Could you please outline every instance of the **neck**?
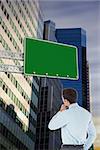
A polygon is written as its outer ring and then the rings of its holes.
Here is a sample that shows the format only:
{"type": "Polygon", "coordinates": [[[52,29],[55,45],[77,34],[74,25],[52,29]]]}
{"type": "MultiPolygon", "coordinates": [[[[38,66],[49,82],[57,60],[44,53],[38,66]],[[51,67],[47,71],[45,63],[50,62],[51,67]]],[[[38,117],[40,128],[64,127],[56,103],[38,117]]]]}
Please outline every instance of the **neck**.
{"type": "Polygon", "coordinates": [[[68,106],[69,108],[74,106],[78,104],[76,103],[77,102],[73,103],[68,106]]]}

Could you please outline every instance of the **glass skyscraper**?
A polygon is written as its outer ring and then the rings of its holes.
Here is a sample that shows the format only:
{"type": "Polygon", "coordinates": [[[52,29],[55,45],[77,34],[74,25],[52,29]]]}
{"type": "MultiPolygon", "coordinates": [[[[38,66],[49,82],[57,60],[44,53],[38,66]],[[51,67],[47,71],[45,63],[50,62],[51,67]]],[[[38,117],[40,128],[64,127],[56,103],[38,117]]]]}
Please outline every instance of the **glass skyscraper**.
{"type": "Polygon", "coordinates": [[[88,67],[87,62],[86,45],[86,34],[85,30],[84,30],[81,28],[67,28],[63,29],[56,29],[56,36],[55,34],[57,41],[57,42],[67,44],[76,46],[78,49],[78,63],[79,75],[79,79],[75,81],[71,80],[61,80],[63,84],[64,88],[75,88],[78,92],[78,101],[79,105],[80,105],[89,110],[89,102],[90,104],[89,95],[89,86],[88,82],[89,84],[88,67]],[[88,104],[87,102],[88,100],[88,104]]]}
{"type": "MultiPolygon", "coordinates": [[[[61,94],[62,89],[62,85],[60,79],[50,78],[41,78],[40,81],[40,94],[39,98],[38,113],[37,127],[36,138],[35,150],[59,150],[61,145],[60,132],[60,130],[55,131],[53,132],[48,129],[48,124],[51,118],[59,109],[62,103],[61,94]]],[[[55,23],[49,20],[44,22],[44,32],[43,37],[45,40],[56,41],[55,34],[55,23]]]]}
{"type": "MultiPolygon", "coordinates": [[[[36,77],[31,77],[20,74],[5,72],[0,72],[0,150],[34,150],[34,147],[36,135],[37,110],[38,99],[39,95],[39,86],[40,78],[36,77]]],[[[0,0],[0,50],[10,51],[14,52],[23,53],[23,43],[24,37],[34,37],[43,38],[43,15],[40,8],[38,0],[27,0],[29,1],[23,0],[0,0]]],[[[4,59],[0,59],[0,64],[7,64],[14,65],[23,66],[23,62],[16,60],[4,59]]]]}
{"type": "MultiPolygon", "coordinates": [[[[65,29],[56,29],[56,34],[55,34],[57,41],[57,42],[67,44],[76,46],[78,49],[78,63],[79,75],[79,79],[75,81],[73,80],[61,80],[61,81],[63,84],[64,88],[75,88],[78,92],[78,104],[83,107],[89,111],[90,111],[90,94],[89,77],[89,65],[87,60],[86,37],[86,31],[81,28],[67,28],[65,29]]],[[[93,150],[93,144],[90,149],[91,150],[93,150]]]]}

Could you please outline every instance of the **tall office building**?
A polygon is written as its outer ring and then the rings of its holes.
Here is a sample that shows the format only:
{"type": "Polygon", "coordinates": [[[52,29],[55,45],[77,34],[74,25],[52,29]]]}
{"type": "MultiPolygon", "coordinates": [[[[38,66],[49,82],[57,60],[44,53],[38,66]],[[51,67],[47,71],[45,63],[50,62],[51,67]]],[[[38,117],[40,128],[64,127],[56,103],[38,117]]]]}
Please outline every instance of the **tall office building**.
{"type": "MultiPolygon", "coordinates": [[[[56,29],[56,36],[57,42],[67,44],[76,46],[78,49],[78,65],[79,73],[79,77],[78,81],[76,80],[77,81],[69,80],[61,80],[63,84],[64,87],[67,88],[72,87],[70,88],[75,88],[78,92],[78,101],[79,105],[83,107],[89,111],[90,111],[90,95],[89,78],[89,65],[87,61],[86,46],[86,34],[85,30],[84,30],[81,28],[71,28],[67,29],[56,29]]],[[[91,150],[93,150],[93,144],[90,149],[91,150]]]]}
{"type": "Polygon", "coordinates": [[[69,80],[62,80],[62,82],[64,86],[65,87],[70,88],[68,87],[75,88],[78,92],[78,103],[85,108],[89,110],[89,101],[90,103],[89,97],[90,99],[89,94],[89,82],[88,78],[89,80],[88,67],[87,61],[86,46],[86,32],[81,28],[69,28],[65,29],[56,29],[56,36],[57,42],[67,44],[76,46],[78,49],[78,63],[79,73],[79,77],[78,81],[76,80],[77,81],[69,80]],[[88,105],[87,103],[88,100],[88,105]]]}
{"type": "Polygon", "coordinates": [[[90,81],[89,74],[90,76],[89,64],[87,60],[87,68],[86,66],[87,74],[87,100],[86,107],[89,112],[90,110],[90,81]]]}
{"type": "Polygon", "coordinates": [[[55,41],[56,42],[57,41],[55,35],[55,29],[56,31],[55,27],[55,23],[53,21],[49,20],[44,22],[44,26],[43,39],[51,41],[55,41]]]}
{"type": "MultiPolygon", "coordinates": [[[[0,72],[0,150],[34,150],[35,139],[36,135],[36,130],[37,112],[37,108],[39,92],[39,82],[40,82],[38,77],[31,77],[20,74],[5,72],[0,72]]],[[[10,51],[14,52],[23,53],[23,43],[24,37],[35,37],[42,38],[43,36],[43,17],[39,4],[38,0],[27,0],[29,1],[23,0],[18,0],[14,1],[10,0],[0,0],[0,50],[10,51]]],[[[0,59],[0,64],[6,64],[22,66],[24,63],[18,60],[14,60],[0,59]]]]}
{"type": "MultiPolygon", "coordinates": [[[[59,150],[61,145],[60,132],[60,130],[56,131],[53,131],[53,132],[48,129],[48,124],[52,116],[58,111],[60,107],[62,102],[61,98],[61,94],[62,86],[61,81],[58,79],[45,78],[41,78],[40,81],[40,92],[39,103],[38,110],[39,108],[37,123],[37,129],[36,141],[35,150],[59,150]]],[[[56,41],[55,34],[55,24],[51,21],[49,20],[44,23],[44,39],[54,41],[56,41]]],[[[52,62],[52,57],[51,60],[52,62]]]]}

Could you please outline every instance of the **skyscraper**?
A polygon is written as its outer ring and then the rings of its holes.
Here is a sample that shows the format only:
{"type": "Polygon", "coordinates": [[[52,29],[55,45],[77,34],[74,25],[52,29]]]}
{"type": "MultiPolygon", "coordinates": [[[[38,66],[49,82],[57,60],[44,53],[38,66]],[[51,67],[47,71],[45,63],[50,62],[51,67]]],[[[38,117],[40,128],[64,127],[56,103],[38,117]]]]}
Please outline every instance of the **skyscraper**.
{"type": "MultiPolygon", "coordinates": [[[[39,83],[40,81],[38,77],[32,77],[26,76],[22,74],[18,74],[6,72],[0,72],[0,150],[34,150],[34,146],[36,134],[37,111],[38,98],[39,94],[39,83]]],[[[40,3],[36,0],[33,1],[29,0],[28,1],[22,0],[18,0],[14,1],[8,0],[1,0],[0,3],[0,50],[11,51],[21,53],[23,53],[23,41],[25,36],[42,38],[43,36],[43,17],[39,4],[40,3]]],[[[3,64],[8,64],[22,66],[23,64],[24,63],[18,60],[14,60],[0,59],[0,63],[3,64]]]]}
{"type": "Polygon", "coordinates": [[[87,72],[86,70],[87,74],[86,77],[87,75],[87,102],[85,107],[86,107],[89,112],[90,110],[90,79],[89,74],[90,76],[89,64],[87,60],[87,64],[86,68],[87,72]]]}
{"type": "MultiPolygon", "coordinates": [[[[39,101],[38,112],[37,127],[36,134],[37,132],[36,139],[35,150],[59,150],[61,145],[60,132],[60,130],[56,131],[53,132],[48,129],[48,124],[52,116],[58,111],[60,107],[62,102],[61,95],[62,85],[60,80],[58,79],[45,78],[41,78],[40,81],[40,92],[39,101]]],[[[44,39],[54,41],[56,41],[55,34],[55,25],[51,20],[44,22],[44,39]]],[[[51,60],[52,62],[52,57],[51,60]]]]}
{"type": "Polygon", "coordinates": [[[44,22],[44,26],[43,39],[53,41],[57,42],[55,41],[57,41],[55,35],[55,29],[56,31],[55,27],[55,23],[53,21],[49,20],[44,22]]]}
{"type": "Polygon", "coordinates": [[[76,46],[78,49],[78,59],[79,73],[79,77],[78,81],[68,80],[62,80],[63,86],[67,88],[72,87],[70,88],[75,88],[78,92],[78,103],[82,106],[87,109],[89,109],[87,105],[87,100],[89,104],[89,86],[87,86],[87,85],[89,81],[88,75],[89,77],[88,70],[87,60],[86,47],[86,32],[81,28],[68,28],[66,29],[56,29],[56,36],[57,42],[67,44],[76,46]]]}

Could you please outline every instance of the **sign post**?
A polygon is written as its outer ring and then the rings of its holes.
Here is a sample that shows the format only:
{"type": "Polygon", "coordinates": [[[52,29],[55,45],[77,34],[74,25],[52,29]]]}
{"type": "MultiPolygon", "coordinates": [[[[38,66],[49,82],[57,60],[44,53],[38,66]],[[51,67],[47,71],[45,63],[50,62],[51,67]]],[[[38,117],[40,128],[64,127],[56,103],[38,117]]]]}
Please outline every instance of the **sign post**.
{"type": "Polygon", "coordinates": [[[24,73],[27,75],[34,75],[43,77],[47,76],[48,77],[55,78],[70,79],[74,80],[78,80],[79,76],[78,75],[78,51],[76,47],[74,46],[63,44],[58,43],[44,40],[28,38],[25,38],[24,45],[24,73]]]}

